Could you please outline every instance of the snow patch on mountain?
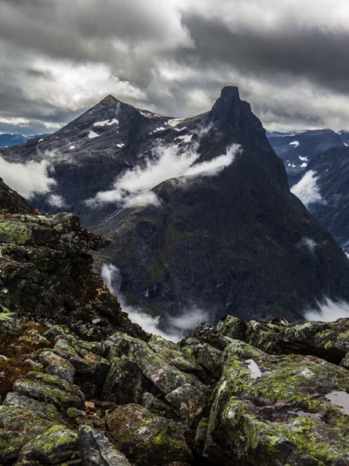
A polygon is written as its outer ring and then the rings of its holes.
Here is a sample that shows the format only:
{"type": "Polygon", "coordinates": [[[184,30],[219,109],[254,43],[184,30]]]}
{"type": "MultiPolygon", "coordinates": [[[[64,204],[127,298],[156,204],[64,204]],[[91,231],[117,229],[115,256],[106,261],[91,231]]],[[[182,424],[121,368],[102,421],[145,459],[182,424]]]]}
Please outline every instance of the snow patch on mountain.
{"type": "Polygon", "coordinates": [[[95,132],[91,130],[88,135],[88,138],[92,139],[95,138],[99,137],[100,135],[95,132]]]}
{"type": "Polygon", "coordinates": [[[164,124],[166,124],[172,127],[176,127],[178,125],[183,121],[186,119],[184,118],[172,118],[174,119],[170,119],[164,124]]]}
{"type": "Polygon", "coordinates": [[[292,147],[296,148],[300,145],[299,141],[292,141],[294,142],[290,142],[289,145],[294,146],[292,147]]]}
{"type": "Polygon", "coordinates": [[[189,135],[178,136],[174,139],[179,139],[183,141],[184,143],[188,143],[192,141],[191,140],[193,136],[192,134],[187,134],[189,135]]]}
{"type": "Polygon", "coordinates": [[[325,203],[325,200],[322,198],[317,182],[318,177],[315,171],[309,169],[305,174],[300,181],[291,188],[291,192],[299,198],[303,203],[307,207],[315,203],[325,203]]]}
{"type": "Polygon", "coordinates": [[[110,126],[112,125],[119,124],[119,120],[115,118],[111,119],[108,119],[103,121],[99,121],[94,123],[93,126],[98,127],[110,126]]]}

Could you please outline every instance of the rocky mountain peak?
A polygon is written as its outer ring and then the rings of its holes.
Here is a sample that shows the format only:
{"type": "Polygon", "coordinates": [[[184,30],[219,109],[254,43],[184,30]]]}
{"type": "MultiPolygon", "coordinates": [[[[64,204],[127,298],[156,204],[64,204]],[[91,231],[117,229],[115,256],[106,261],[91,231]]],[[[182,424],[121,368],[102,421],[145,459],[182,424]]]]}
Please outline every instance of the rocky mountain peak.
{"type": "Polygon", "coordinates": [[[242,102],[240,98],[239,92],[237,87],[233,86],[225,86],[221,91],[221,95],[216,101],[211,110],[211,114],[220,117],[233,114],[241,105],[242,102]]]}

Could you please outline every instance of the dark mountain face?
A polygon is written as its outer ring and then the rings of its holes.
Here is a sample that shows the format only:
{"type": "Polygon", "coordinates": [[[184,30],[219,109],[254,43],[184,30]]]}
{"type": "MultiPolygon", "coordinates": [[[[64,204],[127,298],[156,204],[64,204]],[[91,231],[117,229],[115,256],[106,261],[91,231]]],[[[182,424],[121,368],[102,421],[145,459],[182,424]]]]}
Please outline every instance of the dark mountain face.
{"type": "MultiPolygon", "coordinates": [[[[55,170],[50,173],[57,183],[50,192],[62,197],[65,206],[81,216],[83,223],[110,237],[112,241],[99,257],[100,262],[109,260],[120,269],[122,278],[121,290],[130,304],[139,305],[148,312],[164,316],[163,326],[170,326],[171,318],[189,309],[205,309],[212,323],[228,313],[247,318],[282,314],[293,320],[302,318],[303,309],[326,297],[349,300],[349,268],[347,258],[334,241],[310,216],[302,204],[289,192],[286,175],[282,162],[275,154],[268,141],[261,123],[253,114],[248,104],[241,101],[236,88],[223,88],[221,96],[208,113],[187,119],[173,119],[138,110],[110,96],[64,128],[40,142],[32,141],[23,146],[2,152],[7,161],[47,160],[55,170]]],[[[47,194],[34,197],[34,206],[49,212],[56,210],[49,204],[47,194]]]]}
{"type": "Polygon", "coordinates": [[[335,133],[330,130],[318,130],[316,131],[305,131],[291,135],[287,133],[269,133],[268,138],[275,151],[284,161],[288,176],[291,188],[307,205],[308,210],[326,229],[332,233],[345,250],[349,253],[349,133],[345,131],[335,133]]]}

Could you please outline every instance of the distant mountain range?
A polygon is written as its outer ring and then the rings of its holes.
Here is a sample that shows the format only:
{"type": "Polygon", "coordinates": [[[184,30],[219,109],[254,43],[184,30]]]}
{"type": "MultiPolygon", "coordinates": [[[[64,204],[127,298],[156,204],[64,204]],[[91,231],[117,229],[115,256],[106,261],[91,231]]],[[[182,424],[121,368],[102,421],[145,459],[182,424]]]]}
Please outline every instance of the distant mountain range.
{"type": "Polygon", "coordinates": [[[308,209],[321,223],[325,228],[333,234],[345,250],[349,253],[349,131],[341,131],[337,133],[328,129],[322,130],[311,130],[289,133],[268,133],[268,138],[275,151],[283,160],[286,168],[291,189],[304,202],[308,209]]]}
{"type": "Polygon", "coordinates": [[[325,298],[349,300],[349,263],[343,252],[329,234],[313,220],[303,205],[289,190],[284,166],[271,147],[261,123],[252,112],[248,103],[241,101],[236,87],[225,87],[212,109],[201,115],[183,119],[162,116],[130,106],[110,96],[52,135],[29,141],[24,145],[1,150],[5,173],[22,169],[34,170],[35,177],[23,175],[25,189],[32,205],[46,213],[69,210],[79,215],[84,225],[110,238],[111,242],[97,258],[100,263],[110,262],[111,277],[129,305],[137,306],[154,316],[161,316],[164,329],[178,325],[178,317],[192,319],[199,313],[212,323],[228,313],[247,319],[283,315],[292,320],[302,319],[305,308],[316,307],[325,298]],[[23,168],[24,161],[32,163],[23,168]]]}
{"type": "Polygon", "coordinates": [[[21,134],[15,133],[0,133],[0,148],[4,148],[11,147],[16,145],[23,144],[28,141],[32,139],[43,137],[45,135],[39,135],[25,136],[21,134]]]}

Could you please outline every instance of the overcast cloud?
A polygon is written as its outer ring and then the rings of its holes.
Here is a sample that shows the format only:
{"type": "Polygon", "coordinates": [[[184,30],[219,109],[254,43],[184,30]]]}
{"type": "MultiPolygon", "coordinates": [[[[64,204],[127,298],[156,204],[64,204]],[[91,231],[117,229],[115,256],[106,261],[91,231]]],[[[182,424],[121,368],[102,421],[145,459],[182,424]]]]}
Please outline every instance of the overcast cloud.
{"type": "Polygon", "coordinates": [[[27,134],[55,130],[110,93],[123,101],[167,115],[188,116],[208,110],[224,85],[238,85],[242,98],[250,102],[254,111],[268,129],[273,130],[330,127],[336,130],[349,128],[349,3],[343,0],[282,0],[230,0],[147,0],[0,0],[0,131],[20,131],[27,134]]]}

